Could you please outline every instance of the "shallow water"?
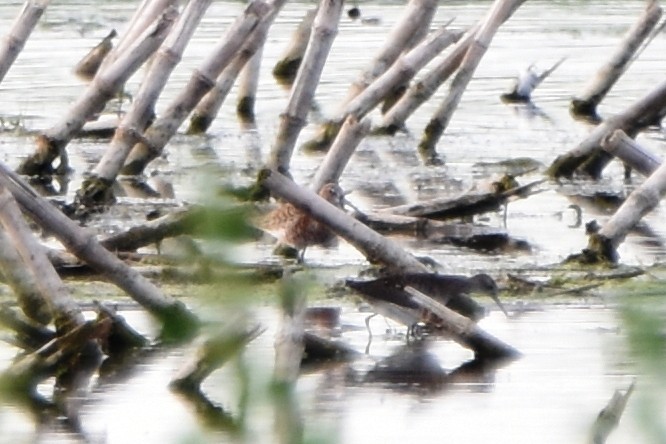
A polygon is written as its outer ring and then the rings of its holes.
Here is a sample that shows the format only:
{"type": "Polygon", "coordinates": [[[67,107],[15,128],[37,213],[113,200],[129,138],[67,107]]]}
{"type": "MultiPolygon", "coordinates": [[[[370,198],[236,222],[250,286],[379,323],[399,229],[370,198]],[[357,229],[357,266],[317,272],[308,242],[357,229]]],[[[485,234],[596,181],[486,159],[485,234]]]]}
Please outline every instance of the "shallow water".
{"type": "MultiPolygon", "coordinates": [[[[511,307],[522,314],[505,320],[496,310],[481,326],[520,350],[525,357],[505,367],[469,380],[458,379],[432,390],[385,383],[360,383],[356,378],[404,344],[403,338],[376,336],[369,355],[351,365],[310,373],[298,383],[306,434],[345,443],[392,442],[434,439],[456,442],[581,442],[595,417],[617,388],[626,388],[638,371],[627,353],[624,330],[604,289],[577,305],[554,305],[545,301],[537,308],[512,300],[511,307]]],[[[364,139],[342,180],[343,188],[356,190],[350,197],[361,208],[374,208],[465,191],[490,173],[478,163],[494,163],[508,158],[529,157],[545,166],[579,142],[592,127],[569,118],[568,102],[608,57],[643,7],[643,1],[529,1],[498,32],[437,149],[447,162],[441,167],[422,167],[415,151],[422,129],[445,95],[448,83],[408,121],[409,134],[364,139]],[[531,62],[544,69],[565,55],[568,59],[532,96],[539,112],[500,103],[498,95],[510,87],[513,75],[531,62]]],[[[52,3],[17,62],[0,85],[0,115],[5,121],[18,118],[30,131],[51,126],[81,92],[83,85],[71,72],[72,66],[114,26],[120,30],[137,2],[121,1],[65,1],[52,3]]],[[[289,93],[275,84],[270,73],[304,11],[314,4],[290,1],[279,16],[267,42],[257,103],[257,129],[243,130],[234,113],[235,89],[206,137],[178,136],[167,148],[167,157],[157,160],[147,171],[174,183],[177,201],[199,201],[212,184],[249,183],[269,150],[289,93]]],[[[210,442],[234,440],[231,434],[207,429],[188,403],[170,393],[166,385],[190,350],[158,351],[142,360],[127,378],[116,382],[95,381],[81,412],[81,423],[86,437],[95,442],[178,442],[195,436],[210,442]]],[[[574,202],[582,207],[584,221],[607,218],[610,213],[572,195],[578,188],[549,184],[537,195],[508,205],[507,232],[532,244],[532,253],[489,255],[407,238],[397,239],[417,254],[428,255],[441,264],[441,271],[467,274],[484,269],[497,276],[519,268],[555,263],[586,245],[583,227],[574,227],[568,205],[574,202]]],[[[343,19],[315,97],[320,115],[332,116],[350,84],[382,44],[385,35],[403,11],[403,2],[366,2],[361,5],[364,15],[381,17],[381,24],[369,27],[343,19]]],[[[158,103],[158,113],[186,82],[190,73],[242,9],[240,2],[215,1],[158,103]]],[[[666,40],[662,34],[655,39],[613,89],[599,109],[604,116],[618,112],[662,80],[666,40]]],[[[28,415],[9,403],[0,408],[1,442],[68,442],[78,437],[58,427],[36,427],[28,415]]],[[[630,235],[620,250],[623,263],[645,265],[664,259],[663,206],[645,219],[649,230],[630,235]]],[[[269,378],[276,315],[266,307],[258,315],[270,329],[249,346],[246,358],[255,385],[261,387],[269,378]]],[[[70,200],[86,173],[101,156],[106,144],[79,139],[68,146],[74,174],[65,193],[70,200]]],[[[205,393],[233,415],[238,413],[238,390],[233,369],[223,368],[206,381],[205,393]]],[[[455,26],[467,27],[484,15],[490,1],[455,1],[440,5],[435,25],[456,17],[455,26]]],[[[267,401],[248,406],[248,435],[239,441],[266,442],[277,440],[272,428],[272,409],[267,401]]],[[[338,249],[308,251],[308,262],[323,267],[351,264],[355,274],[364,258],[343,242],[338,249]]],[[[32,138],[10,131],[0,133],[0,159],[13,166],[33,150],[32,138]]],[[[427,350],[448,374],[472,356],[449,341],[432,341],[427,350]]],[[[344,302],[343,318],[353,327],[342,336],[358,350],[364,350],[367,337],[358,308],[344,302]]],[[[609,442],[641,442],[636,417],[639,403],[631,401],[622,423],[609,442]]],[[[292,171],[297,181],[308,182],[322,156],[296,152],[292,171]]],[[[272,246],[262,242],[238,249],[239,262],[268,260],[272,246]]],[[[626,192],[619,165],[612,164],[598,189],[626,192]]],[[[8,0],[0,5],[0,29],[7,29],[22,2],[8,0]]],[[[640,135],[639,140],[661,156],[664,134],[654,131],[640,135]]],[[[131,325],[151,333],[151,328],[141,313],[127,312],[131,325]]],[[[123,213],[103,221],[107,231],[129,224],[123,213]]],[[[476,221],[501,228],[501,216],[491,215],[476,221]]],[[[15,351],[0,346],[0,362],[7,363],[15,351]]],[[[150,207],[159,202],[127,199],[123,202],[150,207]]],[[[520,178],[521,184],[541,178],[538,171],[520,178]]],[[[141,79],[141,72],[127,84],[134,91],[141,79]]],[[[301,142],[313,134],[314,124],[304,129],[301,142]]],[[[374,332],[385,330],[382,320],[373,320],[374,332]]]]}

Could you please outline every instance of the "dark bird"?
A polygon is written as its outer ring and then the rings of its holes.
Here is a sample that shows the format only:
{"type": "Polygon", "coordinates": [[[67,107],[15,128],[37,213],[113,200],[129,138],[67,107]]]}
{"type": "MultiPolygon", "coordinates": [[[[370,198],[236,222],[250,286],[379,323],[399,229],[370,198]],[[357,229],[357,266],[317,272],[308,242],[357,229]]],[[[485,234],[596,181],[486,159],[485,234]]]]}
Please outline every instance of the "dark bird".
{"type": "Polygon", "coordinates": [[[370,281],[359,281],[347,280],[346,285],[356,290],[381,314],[404,324],[411,328],[419,323],[423,323],[428,327],[437,328],[441,322],[439,318],[414,300],[405,287],[410,287],[431,297],[435,300],[462,315],[476,322],[485,315],[485,309],[472,299],[470,295],[479,293],[490,295],[503,312],[509,316],[497,296],[498,288],[494,280],[488,275],[484,273],[469,277],[457,275],[443,275],[432,273],[408,273],[404,274],[386,277],[370,281]]]}
{"type": "MultiPolygon", "coordinates": [[[[327,225],[317,221],[308,214],[298,209],[290,203],[284,203],[261,219],[258,224],[261,228],[276,237],[280,243],[288,245],[300,251],[299,260],[302,261],[307,247],[313,245],[334,246],[337,239],[335,234],[327,225]]],[[[335,206],[342,209],[345,202],[345,193],[336,183],[328,183],[321,188],[318,195],[335,206]]]]}

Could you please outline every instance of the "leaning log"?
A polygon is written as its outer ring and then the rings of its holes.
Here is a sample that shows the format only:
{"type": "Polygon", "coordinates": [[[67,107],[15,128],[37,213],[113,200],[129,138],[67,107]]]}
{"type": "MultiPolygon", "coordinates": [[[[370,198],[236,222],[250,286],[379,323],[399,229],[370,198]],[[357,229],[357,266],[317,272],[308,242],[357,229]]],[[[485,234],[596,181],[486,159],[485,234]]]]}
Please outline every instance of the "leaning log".
{"type": "Polygon", "coordinates": [[[91,117],[103,109],[107,101],[114,97],[122,88],[127,80],[157,49],[168,33],[177,16],[177,10],[169,9],[160,18],[133,46],[123,53],[111,64],[97,75],[92,82],[69,109],[58,123],[38,136],[36,152],[22,162],[18,169],[19,173],[27,175],[40,175],[52,173],[52,163],[60,156],[59,172],[65,174],[68,168],[65,147],[91,117]]]}
{"type": "Polygon", "coordinates": [[[285,0],[276,0],[272,6],[260,0],[255,0],[247,6],[244,12],[230,27],[211,53],[204,61],[199,69],[195,70],[184,89],[174,98],[162,116],[158,118],[144,134],[143,140],[135,145],[128,156],[121,171],[122,174],[133,175],[141,174],[146,166],[161,154],[165,146],[200,100],[215,85],[215,80],[231,61],[241,47],[253,34],[262,21],[266,19],[272,8],[280,9],[285,0]]]}
{"type": "Polygon", "coordinates": [[[347,114],[347,104],[379,77],[387,71],[404,51],[411,50],[425,38],[436,9],[436,2],[429,0],[411,0],[402,18],[394,27],[379,52],[370,64],[352,84],[336,115],[335,119],[322,125],[315,136],[307,145],[322,150],[327,149],[334,139],[337,130],[347,114]]]}
{"type": "Polygon", "coordinates": [[[262,44],[244,67],[240,74],[238,90],[238,99],[236,109],[237,115],[241,121],[252,122],[255,120],[255,105],[257,92],[259,83],[261,63],[263,55],[263,44],[262,44]]]}
{"type": "Polygon", "coordinates": [[[270,27],[279,10],[274,8],[267,18],[261,22],[252,38],[248,39],[229,64],[217,78],[214,86],[198,103],[192,113],[187,134],[198,134],[206,132],[214,120],[238,76],[245,67],[252,65],[257,58],[261,56],[263,46],[270,27]]]}
{"type": "Polygon", "coordinates": [[[467,86],[499,27],[525,0],[496,0],[475,37],[462,62],[459,70],[452,82],[448,94],[427,125],[418,147],[419,152],[426,164],[438,164],[442,162],[436,151],[436,145],[446,129],[458,105],[467,86]]]}
{"type": "Polygon", "coordinates": [[[310,150],[323,150],[328,148],[337,135],[342,124],[348,116],[353,116],[357,119],[361,119],[398,87],[407,83],[415,76],[417,72],[447,47],[456,42],[463,34],[459,31],[450,31],[443,27],[433,32],[431,36],[409,51],[404,54],[379,77],[346,104],[342,113],[325,124],[319,135],[312,140],[305,143],[304,148],[310,150]]]}
{"type": "Polygon", "coordinates": [[[92,80],[98,71],[103,61],[111,51],[113,47],[112,39],[116,37],[117,33],[114,28],[102,41],[89,51],[77,64],[74,69],[74,73],[80,78],[86,81],[92,80]]]}
{"type": "Polygon", "coordinates": [[[650,0],[636,23],[629,29],[615,52],[607,63],[603,65],[579,95],[572,99],[570,106],[570,111],[573,116],[594,121],[600,121],[597,111],[597,107],[617,81],[633,61],[636,52],[658,22],[662,15],[662,9],[656,0],[650,0]]]}
{"type": "Polygon", "coordinates": [[[557,157],[550,166],[546,174],[553,178],[571,178],[577,172],[595,178],[599,178],[604,168],[613,157],[609,154],[601,151],[601,141],[619,128],[631,137],[635,136],[640,130],[653,123],[666,109],[666,82],[663,82],[644,96],[635,102],[624,111],[609,118],[600,124],[582,141],[573,149],[567,153],[557,157]]]}
{"type": "Polygon", "coordinates": [[[645,177],[649,176],[661,165],[662,161],[655,155],[645,149],[628,136],[623,130],[616,130],[610,136],[603,139],[601,143],[602,148],[610,154],[622,160],[625,165],[635,170],[645,177]]]}
{"type": "Polygon", "coordinates": [[[175,25],[157,52],[128,112],[123,118],[103,156],[93,170],[90,176],[85,178],[80,189],[76,193],[75,205],[91,209],[113,202],[112,186],[131,149],[140,139],[142,134],[153,114],[155,104],[173,70],[181,59],[186,46],[212,0],[192,0],[186,7],[175,25]]]}
{"type": "Polygon", "coordinates": [[[305,124],[324,65],[336,34],[343,3],[341,0],[333,0],[331,1],[322,1],[319,8],[313,25],[313,29],[304,58],[294,83],[287,108],[281,116],[277,135],[269,156],[268,167],[284,174],[288,174],[291,157],[299,134],[305,124]]]}
{"type": "MultiPolygon", "coordinates": [[[[284,176],[274,171],[264,170],[260,176],[261,183],[275,195],[288,201],[300,210],[305,211],[318,221],[326,224],[335,232],[361,251],[371,263],[378,263],[387,266],[391,272],[399,274],[410,272],[427,272],[426,267],[413,256],[404,250],[395,242],[380,235],[309,190],[300,187],[284,176]]],[[[471,347],[480,354],[490,350],[505,350],[503,357],[514,357],[519,354],[515,349],[486,333],[472,321],[442,306],[437,314],[443,321],[443,325],[451,334],[454,340],[467,347],[471,347]],[[469,334],[473,337],[475,341],[469,341],[469,334]]]]}
{"type": "Polygon", "coordinates": [[[28,38],[51,0],[39,0],[35,1],[28,0],[24,5],[19,15],[15,20],[7,36],[0,40],[0,84],[23,48],[28,38]]]}
{"type": "Polygon", "coordinates": [[[311,189],[317,191],[321,189],[326,183],[337,183],[352,155],[362,139],[369,132],[370,126],[370,122],[367,118],[360,122],[353,116],[349,116],[346,120],[334,142],[324,159],[317,170],[311,184],[311,189]]]}
{"type": "Polygon", "coordinates": [[[137,271],[127,265],[106,249],[97,241],[93,234],[80,227],[32,189],[24,180],[4,164],[0,162],[0,184],[7,188],[21,206],[37,224],[55,236],[69,251],[98,271],[110,281],[125,291],[136,301],[163,323],[163,333],[166,339],[180,340],[194,332],[198,327],[198,319],[183,303],[164,294],[156,286],[137,271]]]}
{"type": "Polygon", "coordinates": [[[296,77],[304,55],[307,48],[312,26],[317,10],[313,9],[307,11],[294,33],[290,42],[287,48],[274,67],[272,71],[273,76],[281,83],[287,85],[291,85],[296,77]]]}
{"type": "Polygon", "coordinates": [[[587,263],[607,262],[615,263],[620,259],[617,250],[629,232],[642,218],[656,207],[666,192],[666,163],[664,163],[642,184],[632,192],[612,216],[599,231],[590,235],[587,248],[583,250],[581,254],[572,256],[569,260],[587,263]]]}
{"type": "Polygon", "coordinates": [[[72,298],[47,256],[44,248],[39,242],[28,226],[15,199],[5,186],[0,185],[0,222],[26,266],[34,277],[36,285],[43,299],[47,304],[52,315],[58,334],[61,335],[84,324],[85,320],[80,308],[72,298]]]}
{"type": "Polygon", "coordinates": [[[30,272],[26,267],[18,252],[3,229],[0,227],[0,274],[4,277],[6,282],[12,290],[17,299],[18,305],[26,316],[32,320],[41,324],[46,325],[51,321],[52,317],[51,313],[45,300],[38,289],[35,275],[30,272]]]}

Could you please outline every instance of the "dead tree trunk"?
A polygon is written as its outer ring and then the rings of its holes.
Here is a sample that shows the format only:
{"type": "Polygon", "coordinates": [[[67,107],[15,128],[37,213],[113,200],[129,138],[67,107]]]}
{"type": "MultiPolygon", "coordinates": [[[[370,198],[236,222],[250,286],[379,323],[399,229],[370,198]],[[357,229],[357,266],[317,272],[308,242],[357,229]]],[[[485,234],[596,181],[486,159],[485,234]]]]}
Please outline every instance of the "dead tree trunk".
{"type": "Polygon", "coordinates": [[[657,24],[662,15],[662,9],[656,0],[652,0],[647,3],[646,8],[638,20],[628,31],[616,51],[608,62],[599,69],[595,76],[583,90],[583,92],[571,101],[570,112],[576,117],[588,119],[597,122],[601,120],[597,113],[597,107],[616,82],[626,70],[634,59],[634,55],[651,31],[657,24]]]}
{"type": "Polygon", "coordinates": [[[36,285],[42,297],[47,303],[53,317],[57,332],[61,335],[84,324],[85,320],[79,307],[70,296],[68,291],[50,262],[43,247],[34,236],[24,219],[18,205],[10,192],[4,186],[0,185],[0,222],[27,267],[35,279],[36,285]]]}
{"type": "Polygon", "coordinates": [[[222,72],[218,77],[215,84],[211,90],[201,99],[192,113],[189,126],[187,132],[189,134],[197,134],[204,133],[210,126],[214,120],[240,72],[244,67],[248,66],[248,61],[253,60],[257,57],[261,57],[261,49],[265,42],[266,37],[273,20],[277,14],[278,10],[274,8],[269,20],[265,20],[258,28],[253,37],[248,40],[226,68],[222,72]]]}
{"type": "Polygon", "coordinates": [[[395,25],[380,51],[371,63],[350,87],[348,92],[337,113],[336,119],[325,123],[320,127],[315,137],[305,144],[312,149],[323,150],[328,149],[347,114],[347,105],[351,101],[391,67],[403,51],[412,49],[426,36],[437,6],[436,2],[429,0],[411,0],[401,20],[395,25]]]}
{"type": "Polygon", "coordinates": [[[254,113],[257,91],[259,83],[261,63],[263,54],[263,42],[255,53],[245,65],[241,73],[238,90],[238,99],[236,109],[238,117],[243,121],[252,123],[255,119],[255,113],[254,113]]]}
{"type": "Polygon", "coordinates": [[[16,296],[18,305],[27,317],[43,325],[47,324],[51,321],[52,317],[46,301],[39,291],[35,277],[25,266],[18,252],[11,242],[4,229],[0,228],[0,270],[5,280],[16,296]]]}
{"type": "Polygon", "coordinates": [[[299,69],[310,38],[312,25],[317,11],[315,9],[307,11],[293,35],[291,40],[285,52],[274,67],[272,73],[279,83],[290,86],[293,82],[299,69]]]}
{"type": "Polygon", "coordinates": [[[370,122],[367,118],[359,123],[354,116],[349,116],[346,120],[334,142],[315,174],[310,188],[317,193],[326,183],[337,183],[356,148],[364,136],[369,132],[370,126],[370,122]]]}
{"type": "Polygon", "coordinates": [[[657,157],[639,145],[622,130],[615,130],[611,136],[603,139],[601,145],[604,150],[610,154],[620,159],[629,167],[637,171],[644,176],[649,176],[661,165],[662,161],[657,157]]]}
{"type": "Polygon", "coordinates": [[[177,10],[169,9],[152,28],[147,31],[133,46],[123,53],[111,64],[97,75],[93,81],[79,98],[69,109],[59,123],[47,130],[38,137],[36,152],[22,162],[18,169],[19,173],[29,175],[37,175],[50,174],[52,170],[52,163],[60,156],[59,173],[65,174],[68,168],[65,147],[91,116],[102,110],[106,102],[121,90],[128,78],[154,53],[166,36],[177,16],[177,10]]]}
{"type": "Polygon", "coordinates": [[[458,105],[467,86],[499,27],[525,0],[496,0],[475,37],[474,41],[466,53],[456,76],[453,80],[447,96],[427,125],[418,147],[420,153],[426,164],[437,164],[442,162],[437,156],[436,147],[437,143],[448,126],[450,120],[458,105]]]}
{"type": "Polygon", "coordinates": [[[595,178],[599,178],[603,169],[612,158],[610,154],[601,151],[601,141],[616,130],[621,129],[631,137],[635,136],[641,129],[653,123],[657,116],[661,116],[666,106],[666,82],[663,82],[645,96],[637,101],[623,112],[607,119],[596,127],[580,144],[567,153],[556,158],[548,169],[547,174],[553,178],[571,178],[577,171],[595,178]]]}
{"type": "Polygon", "coordinates": [[[280,117],[280,123],[276,139],[271,151],[268,163],[269,167],[288,175],[289,166],[297,138],[301,130],[305,126],[308,113],[327,57],[335,37],[342,8],[342,0],[321,1],[313,26],[313,31],[304,58],[297,75],[286,110],[280,117]]]}
{"type": "Polygon", "coordinates": [[[0,162],[0,184],[7,188],[32,219],[42,227],[55,235],[62,244],[72,253],[98,271],[110,281],[125,291],[136,301],[163,323],[165,338],[180,339],[192,333],[199,325],[195,316],[183,303],[163,294],[156,286],[103,247],[92,234],[82,229],[31,188],[24,180],[5,165],[0,162]]]}
{"type": "Polygon", "coordinates": [[[454,43],[461,37],[462,32],[450,31],[443,27],[436,31],[427,39],[409,51],[400,56],[396,61],[370,84],[347,102],[340,114],[323,125],[317,136],[303,145],[305,149],[316,151],[326,150],[335,138],[346,117],[352,115],[359,120],[385,99],[399,87],[408,83],[416,74],[422,68],[448,46],[454,43]]]}
{"type": "MultiPolygon", "coordinates": [[[[318,221],[324,223],[363,253],[370,262],[382,264],[388,267],[397,274],[412,272],[427,272],[427,268],[393,241],[382,236],[318,196],[312,191],[300,187],[287,178],[274,171],[264,170],[261,175],[261,181],[273,194],[286,200],[318,221]]],[[[502,357],[514,357],[519,354],[516,350],[483,331],[472,321],[454,312],[446,307],[441,307],[437,314],[442,320],[445,327],[451,334],[455,341],[466,347],[472,347],[480,356],[489,350],[503,350],[502,357]],[[470,341],[470,335],[475,339],[470,341]]],[[[486,357],[499,357],[499,353],[494,353],[486,357]]]]}
{"type": "MultiPolygon", "coordinates": [[[[120,173],[131,175],[141,174],[146,166],[161,154],[165,146],[200,100],[213,86],[217,77],[231,61],[237,52],[247,40],[253,38],[254,32],[266,18],[272,8],[270,5],[260,0],[254,0],[246,9],[243,15],[237,19],[198,70],[193,73],[187,85],[168,107],[163,116],[157,119],[145,133],[142,141],[135,145],[128,156],[120,173]]],[[[284,0],[276,0],[272,7],[279,9],[283,5],[284,0]]]]}
{"type": "Polygon", "coordinates": [[[24,5],[19,15],[14,22],[8,34],[4,39],[0,40],[0,84],[5,76],[23,48],[28,38],[51,0],[32,1],[28,0],[24,5]]]}
{"type": "Polygon", "coordinates": [[[648,213],[656,207],[666,192],[666,164],[662,164],[642,185],[633,191],[613,215],[598,232],[591,235],[589,239],[588,246],[582,253],[571,258],[585,263],[608,262],[615,263],[620,259],[616,249],[624,240],[629,231],[648,213]]]}
{"type": "Polygon", "coordinates": [[[175,26],[157,53],[150,67],[128,112],[124,117],[116,131],[112,140],[104,155],[93,170],[91,175],[84,180],[80,190],[76,193],[76,203],[88,208],[92,208],[111,203],[113,199],[111,187],[131,149],[138,142],[154,111],[154,106],[175,66],[179,63],[186,46],[212,0],[192,0],[188,4],[175,26]]]}
{"type": "Polygon", "coordinates": [[[74,69],[74,73],[83,80],[88,81],[92,80],[98,71],[104,60],[113,49],[113,45],[112,40],[118,35],[114,28],[102,41],[89,51],[77,64],[74,69]]]}

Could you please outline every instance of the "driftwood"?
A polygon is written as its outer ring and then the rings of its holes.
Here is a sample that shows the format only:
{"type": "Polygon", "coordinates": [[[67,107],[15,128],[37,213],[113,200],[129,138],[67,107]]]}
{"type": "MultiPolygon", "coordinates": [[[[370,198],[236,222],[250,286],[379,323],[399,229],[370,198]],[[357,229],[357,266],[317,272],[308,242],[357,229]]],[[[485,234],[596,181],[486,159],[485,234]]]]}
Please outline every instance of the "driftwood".
{"type": "Polygon", "coordinates": [[[343,3],[341,0],[333,0],[331,1],[322,1],[313,24],[313,28],[305,55],[294,83],[287,108],[280,118],[280,122],[275,142],[271,149],[268,163],[269,167],[287,175],[291,158],[299,134],[305,124],[324,65],[336,34],[343,3]]]}
{"type": "Polygon", "coordinates": [[[447,198],[437,199],[427,202],[423,202],[384,209],[380,211],[397,215],[417,217],[422,217],[439,220],[443,220],[469,216],[486,212],[499,210],[502,206],[506,204],[509,198],[523,196],[530,193],[533,188],[545,181],[543,180],[538,180],[522,186],[515,186],[505,190],[498,190],[500,192],[468,193],[456,198],[447,198]]]}
{"type": "Polygon", "coordinates": [[[625,165],[637,171],[644,176],[649,176],[661,165],[662,161],[656,156],[639,145],[622,130],[616,130],[610,136],[603,139],[601,143],[602,148],[607,152],[623,161],[625,165]]]}
{"type": "Polygon", "coordinates": [[[259,83],[260,71],[263,52],[263,41],[262,44],[244,67],[240,74],[238,92],[238,99],[236,109],[237,115],[242,121],[251,122],[255,121],[255,108],[256,96],[259,83]]]}
{"type": "MultiPolygon", "coordinates": [[[[273,8],[270,14],[259,25],[251,38],[246,41],[230,63],[218,77],[215,84],[209,92],[202,98],[193,111],[187,133],[192,134],[204,133],[210,127],[239,74],[248,67],[258,63],[266,37],[273,20],[277,15],[279,9],[273,8]]],[[[256,70],[253,75],[258,76],[256,70]]],[[[251,118],[245,121],[250,122],[251,118]]],[[[255,66],[253,70],[259,67],[255,66]]]]}
{"type": "Polygon", "coordinates": [[[352,155],[362,139],[370,130],[370,122],[367,118],[359,123],[354,116],[350,115],[346,120],[334,142],[324,159],[317,170],[311,184],[311,189],[318,191],[327,183],[337,183],[352,155]]]}
{"type": "Polygon", "coordinates": [[[436,145],[447,127],[458,105],[467,86],[499,27],[525,0],[496,0],[466,53],[458,72],[452,82],[448,94],[427,125],[418,147],[419,152],[427,165],[441,163],[436,151],[436,145]]]}
{"type": "Polygon", "coordinates": [[[642,98],[635,102],[623,112],[610,117],[600,124],[582,141],[576,147],[565,154],[558,156],[548,168],[547,173],[551,178],[571,178],[577,172],[596,178],[600,178],[602,170],[613,157],[600,149],[602,141],[619,128],[632,138],[642,129],[654,123],[666,110],[666,82],[663,82],[642,98]]]}
{"type": "Polygon", "coordinates": [[[12,309],[5,303],[0,306],[0,324],[14,332],[15,338],[12,344],[19,348],[29,351],[34,351],[56,337],[56,332],[42,325],[33,322],[19,313],[12,309]]]}
{"type": "Polygon", "coordinates": [[[26,316],[36,322],[42,324],[47,324],[51,321],[52,317],[51,313],[45,300],[38,289],[35,276],[26,268],[24,263],[16,249],[11,242],[4,230],[0,228],[0,273],[15,295],[19,306],[26,316]]]}
{"type": "Polygon", "coordinates": [[[141,139],[141,135],[154,113],[154,106],[170,75],[181,58],[187,44],[212,0],[192,0],[187,6],[160,48],[157,52],[129,110],[118,127],[111,142],[104,155],[92,171],[91,175],[84,180],[81,189],[77,191],[75,205],[90,208],[96,208],[100,205],[104,205],[113,202],[112,185],[133,146],[141,139]]]}
{"type": "Polygon", "coordinates": [[[16,202],[6,187],[0,185],[0,222],[11,239],[16,249],[33,276],[37,287],[43,300],[47,303],[54,320],[55,325],[59,334],[63,334],[84,324],[84,317],[79,307],[70,296],[69,291],[65,286],[50,262],[43,248],[28,226],[16,202]]]}
{"type": "Polygon", "coordinates": [[[141,174],[147,164],[159,156],[170,139],[204,95],[214,86],[215,80],[230,62],[241,47],[254,33],[261,21],[267,20],[267,16],[273,7],[279,9],[283,4],[285,0],[277,0],[272,6],[260,0],[255,0],[247,6],[244,12],[230,27],[211,53],[204,61],[199,69],[195,70],[184,89],[169,105],[162,116],[157,119],[144,134],[142,140],[134,146],[127,158],[121,172],[123,174],[134,175],[141,174]]]}
{"type": "Polygon", "coordinates": [[[634,55],[651,31],[657,24],[662,15],[662,9],[656,0],[651,0],[646,3],[646,8],[637,21],[628,31],[609,61],[599,69],[595,76],[586,86],[581,94],[572,99],[570,106],[570,111],[574,116],[599,122],[601,120],[597,112],[597,107],[612,87],[635,59],[634,55]]]}
{"type": "MultiPolygon", "coordinates": [[[[370,262],[386,265],[391,271],[400,274],[407,272],[423,272],[427,271],[426,267],[413,256],[405,251],[392,240],[385,238],[359,222],[331,204],[322,199],[313,192],[299,187],[285,177],[275,172],[264,170],[260,176],[261,183],[265,186],[275,195],[287,200],[302,211],[306,211],[315,219],[326,224],[335,232],[353,245],[367,257],[370,262]]],[[[443,320],[443,326],[452,336],[454,340],[466,346],[473,345],[475,351],[487,351],[504,349],[506,356],[516,356],[516,350],[487,334],[470,320],[444,307],[436,313],[443,320]]]]}
{"type": "Polygon", "coordinates": [[[37,193],[16,174],[5,165],[0,163],[0,183],[9,190],[20,205],[36,223],[56,236],[61,243],[71,252],[104,275],[107,279],[121,288],[163,323],[165,338],[182,339],[198,327],[198,319],[183,303],[163,294],[154,284],[142,276],[135,270],[128,266],[107,250],[89,233],[82,229],[37,193]]]}
{"type": "Polygon", "coordinates": [[[380,51],[370,64],[352,84],[338,111],[335,119],[322,125],[319,129],[318,133],[307,145],[312,148],[316,148],[320,150],[327,149],[335,137],[337,131],[348,113],[347,107],[348,103],[355,98],[372,83],[389,69],[403,52],[411,49],[418,44],[426,36],[437,6],[436,2],[431,0],[411,0],[401,20],[395,25],[380,51]]]}
{"type": "Polygon", "coordinates": [[[316,9],[307,11],[294,33],[290,42],[284,53],[277,62],[272,71],[273,76],[281,83],[287,85],[291,85],[296,77],[298,70],[299,69],[304,55],[307,48],[313,22],[316,15],[316,9]]]}
{"type": "Polygon", "coordinates": [[[153,53],[158,47],[166,36],[177,16],[177,10],[169,9],[161,17],[152,28],[146,31],[137,42],[105,69],[100,72],[57,124],[43,132],[37,139],[37,148],[35,153],[23,161],[17,170],[22,174],[31,175],[41,175],[52,172],[52,164],[59,156],[61,162],[59,167],[60,173],[66,173],[68,168],[65,147],[84,125],[86,121],[96,113],[102,110],[106,102],[121,90],[127,80],[153,53]]]}
{"type": "Polygon", "coordinates": [[[25,3],[19,15],[14,22],[6,37],[0,40],[0,84],[23,48],[28,38],[51,0],[28,0],[25,3]]]}
{"type": "Polygon", "coordinates": [[[177,0],[142,0],[141,4],[137,8],[128,23],[125,30],[120,33],[120,38],[118,42],[115,46],[103,60],[98,72],[103,71],[119,57],[124,52],[134,45],[147,28],[169,9],[178,8],[178,4],[177,0]]]}
{"type": "Polygon", "coordinates": [[[462,32],[448,30],[444,26],[414,48],[400,56],[388,69],[346,104],[342,113],[325,124],[319,135],[312,140],[304,144],[304,149],[315,150],[327,149],[337,135],[342,124],[348,116],[353,116],[359,120],[368,113],[398,87],[410,81],[416,74],[423,67],[444,49],[454,43],[462,36],[462,32]]]}
{"type": "Polygon", "coordinates": [[[642,218],[656,207],[666,192],[666,164],[662,163],[640,186],[633,191],[601,229],[590,235],[588,245],[580,254],[571,256],[568,260],[586,263],[605,262],[616,263],[619,259],[617,249],[631,229],[635,227],[642,218]]]}

